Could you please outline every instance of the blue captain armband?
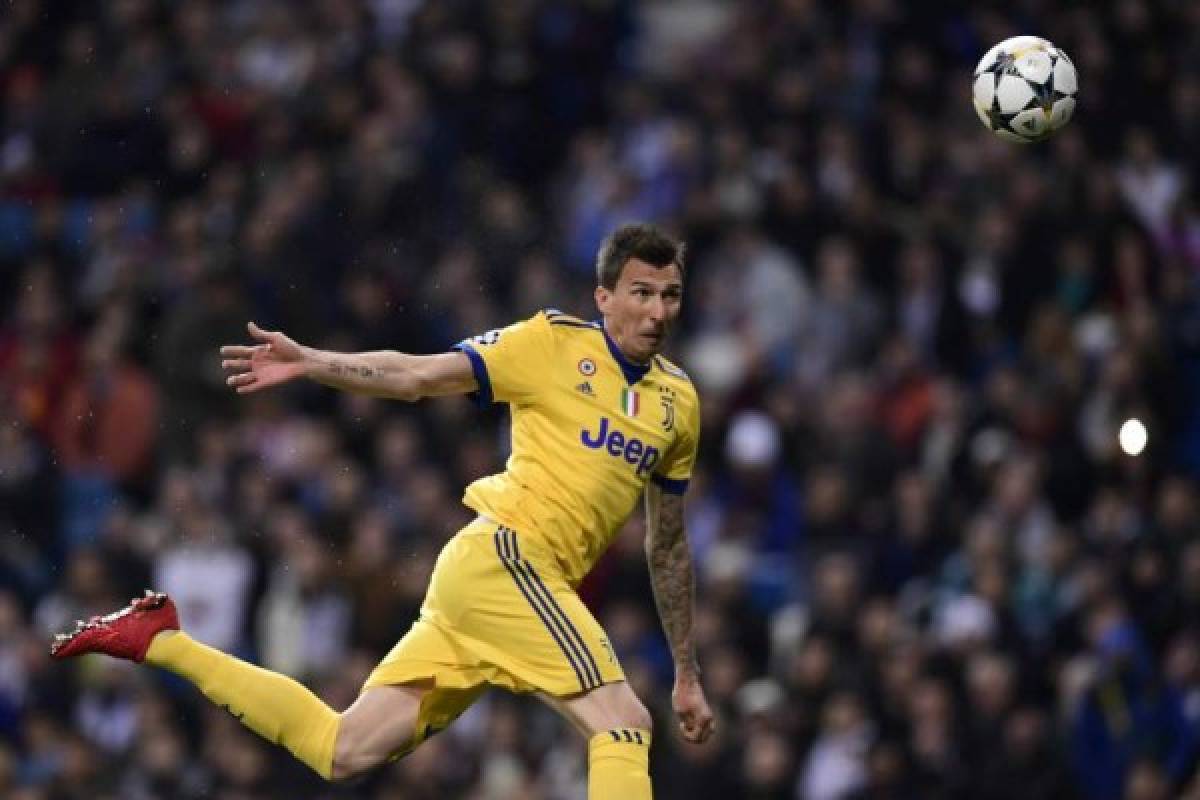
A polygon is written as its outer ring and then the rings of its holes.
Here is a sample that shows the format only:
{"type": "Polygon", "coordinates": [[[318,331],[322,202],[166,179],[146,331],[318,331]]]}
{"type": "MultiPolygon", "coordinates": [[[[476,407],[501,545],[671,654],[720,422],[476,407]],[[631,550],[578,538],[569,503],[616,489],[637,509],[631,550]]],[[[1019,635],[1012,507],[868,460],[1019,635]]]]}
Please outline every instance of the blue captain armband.
{"type": "Polygon", "coordinates": [[[665,492],[670,494],[681,495],[685,493],[689,484],[689,479],[671,479],[657,474],[653,474],[651,480],[665,492]]]}
{"type": "Polygon", "coordinates": [[[490,407],[494,401],[491,385],[485,361],[472,344],[467,340],[454,345],[452,349],[466,354],[471,364],[472,370],[478,386],[477,391],[468,395],[479,408],[486,409],[490,407]]]}

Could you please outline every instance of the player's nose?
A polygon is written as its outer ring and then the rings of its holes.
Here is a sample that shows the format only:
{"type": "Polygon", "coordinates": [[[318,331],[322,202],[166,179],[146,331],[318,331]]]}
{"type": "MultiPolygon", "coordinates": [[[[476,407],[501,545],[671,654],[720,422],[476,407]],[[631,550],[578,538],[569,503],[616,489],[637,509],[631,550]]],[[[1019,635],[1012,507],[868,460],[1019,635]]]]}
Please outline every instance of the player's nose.
{"type": "Polygon", "coordinates": [[[650,320],[656,324],[661,323],[665,317],[665,306],[660,296],[656,296],[649,306],[648,313],[650,320]]]}

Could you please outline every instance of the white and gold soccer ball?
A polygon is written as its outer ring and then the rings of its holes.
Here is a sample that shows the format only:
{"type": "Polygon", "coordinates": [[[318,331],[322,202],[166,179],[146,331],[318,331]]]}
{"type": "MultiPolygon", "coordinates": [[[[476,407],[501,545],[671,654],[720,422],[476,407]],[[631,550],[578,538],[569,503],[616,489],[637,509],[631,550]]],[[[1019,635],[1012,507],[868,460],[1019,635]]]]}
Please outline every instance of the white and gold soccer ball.
{"type": "Polygon", "coordinates": [[[1025,143],[1040,141],[1049,137],[1069,121],[1075,108],[1077,88],[1077,72],[1067,54],[1045,39],[1029,35],[1009,38],[992,47],[983,57],[974,71],[973,98],[975,109],[984,125],[995,134],[1009,141],[1025,143]]]}

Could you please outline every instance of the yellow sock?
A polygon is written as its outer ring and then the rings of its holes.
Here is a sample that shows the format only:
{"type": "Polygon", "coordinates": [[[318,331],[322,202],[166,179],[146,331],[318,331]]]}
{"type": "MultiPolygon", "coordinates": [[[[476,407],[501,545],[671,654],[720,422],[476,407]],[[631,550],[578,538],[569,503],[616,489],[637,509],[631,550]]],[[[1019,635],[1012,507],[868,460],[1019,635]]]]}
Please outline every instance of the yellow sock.
{"type": "Polygon", "coordinates": [[[283,675],[254,666],[194,640],[181,632],[155,638],[146,654],[146,662],[175,673],[191,682],[213,703],[230,711],[246,726],[269,741],[281,745],[327,780],[331,777],[335,743],[340,716],[300,683],[283,675]]]}
{"type": "Polygon", "coordinates": [[[651,740],[650,731],[634,728],[619,728],[594,735],[589,742],[588,800],[652,800],[652,791],[648,766],[649,747],[651,740]]]}

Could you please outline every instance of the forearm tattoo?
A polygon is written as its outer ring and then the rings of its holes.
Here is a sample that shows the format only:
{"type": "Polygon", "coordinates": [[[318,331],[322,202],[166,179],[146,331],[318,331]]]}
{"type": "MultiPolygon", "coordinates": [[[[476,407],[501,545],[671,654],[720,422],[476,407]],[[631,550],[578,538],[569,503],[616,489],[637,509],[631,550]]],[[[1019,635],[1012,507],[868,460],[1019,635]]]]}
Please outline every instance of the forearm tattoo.
{"type": "Polygon", "coordinates": [[[345,364],[334,360],[327,365],[332,376],[340,378],[345,377],[354,377],[369,378],[381,376],[383,371],[379,369],[364,365],[345,364]]]}
{"type": "Polygon", "coordinates": [[[657,498],[647,501],[651,527],[645,544],[652,586],[659,614],[677,669],[688,669],[698,672],[692,637],[694,582],[693,564],[687,539],[684,533],[682,496],[656,492],[657,498]]]}

